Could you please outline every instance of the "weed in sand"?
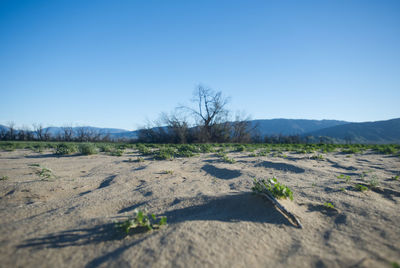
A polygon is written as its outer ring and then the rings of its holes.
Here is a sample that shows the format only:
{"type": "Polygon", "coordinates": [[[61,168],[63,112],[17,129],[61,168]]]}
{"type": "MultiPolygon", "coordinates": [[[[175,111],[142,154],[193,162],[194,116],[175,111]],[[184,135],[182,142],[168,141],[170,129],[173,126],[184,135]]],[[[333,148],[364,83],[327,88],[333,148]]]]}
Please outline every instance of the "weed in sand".
{"type": "Polygon", "coordinates": [[[172,175],[174,172],[173,170],[164,170],[163,173],[166,174],[172,175]]]}
{"type": "Polygon", "coordinates": [[[319,154],[315,155],[314,155],[310,157],[310,159],[317,160],[324,160],[324,159],[323,155],[319,154]]]}
{"type": "Polygon", "coordinates": [[[334,209],[335,208],[333,204],[329,202],[325,202],[323,205],[325,208],[330,209],[334,209]]]}
{"type": "Polygon", "coordinates": [[[232,164],[236,162],[235,159],[231,158],[229,158],[229,157],[225,155],[222,159],[223,162],[232,164]]]}
{"type": "Polygon", "coordinates": [[[8,180],[10,178],[7,176],[2,176],[1,178],[0,176],[0,181],[8,180]]]}
{"type": "Polygon", "coordinates": [[[276,178],[272,178],[267,180],[261,179],[257,180],[256,177],[253,182],[253,186],[252,188],[253,192],[260,193],[264,192],[266,190],[273,196],[278,199],[283,198],[285,199],[288,198],[293,201],[293,193],[290,188],[280,183],[278,183],[276,178]]]}
{"type": "Polygon", "coordinates": [[[347,183],[351,181],[351,177],[350,176],[341,174],[342,175],[338,175],[337,178],[340,179],[344,179],[347,183]]]}
{"type": "Polygon", "coordinates": [[[390,179],[395,180],[397,180],[395,181],[399,180],[400,176],[398,175],[396,176],[394,176],[390,179]]]}
{"type": "Polygon", "coordinates": [[[369,183],[370,188],[374,188],[378,187],[380,183],[378,177],[374,175],[370,180],[369,183]]]}
{"type": "Polygon", "coordinates": [[[165,217],[161,217],[157,224],[157,219],[155,215],[154,214],[148,215],[147,216],[145,211],[143,211],[135,209],[133,218],[116,224],[116,228],[121,231],[128,235],[132,232],[134,233],[137,232],[141,232],[150,231],[154,229],[158,229],[162,226],[166,225],[167,223],[167,218],[165,217]]]}
{"type": "Polygon", "coordinates": [[[37,171],[37,174],[43,179],[51,179],[55,178],[55,177],[51,170],[45,167],[42,167],[41,169],[37,171]]]}
{"type": "Polygon", "coordinates": [[[369,190],[370,189],[366,186],[360,184],[356,184],[355,187],[355,189],[362,192],[365,191],[369,190]]]}

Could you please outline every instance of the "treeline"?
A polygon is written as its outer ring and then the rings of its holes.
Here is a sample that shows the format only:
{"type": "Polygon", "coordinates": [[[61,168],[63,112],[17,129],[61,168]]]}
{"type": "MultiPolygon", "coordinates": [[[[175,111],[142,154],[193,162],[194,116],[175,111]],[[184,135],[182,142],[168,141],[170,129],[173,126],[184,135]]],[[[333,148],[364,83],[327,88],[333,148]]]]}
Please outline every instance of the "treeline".
{"type": "Polygon", "coordinates": [[[69,126],[61,127],[61,131],[54,135],[50,132],[50,128],[46,128],[41,124],[33,124],[33,130],[27,127],[21,128],[16,128],[14,123],[9,123],[6,128],[0,128],[0,140],[9,141],[61,141],[90,142],[103,142],[122,141],[126,140],[120,140],[112,139],[109,133],[105,133],[88,127],[73,127],[69,126]]]}

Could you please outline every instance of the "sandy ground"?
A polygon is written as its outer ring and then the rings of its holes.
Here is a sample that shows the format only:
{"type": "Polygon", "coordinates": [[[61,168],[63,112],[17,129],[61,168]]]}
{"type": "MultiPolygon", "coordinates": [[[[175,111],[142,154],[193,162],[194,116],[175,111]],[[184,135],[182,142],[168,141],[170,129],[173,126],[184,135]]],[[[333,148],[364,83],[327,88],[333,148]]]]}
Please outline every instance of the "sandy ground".
{"type": "Polygon", "coordinates": [[[120,157],[105,155],[55,157],[49,150],[41,154],[25,150],[18,150],[13,152],[0,152],[0,175],[9,177],[0,181],[0,267],[246,267],[391,267],[391,262],[400,263],[400,180],[390,179],[400,173],[400,158],[375,154],[370,152],[348,156],[338,153],[324,154],[324,160],[313,160],[307,155],[287,153],[287,157],[248,157],[249,153],[229,153],[237,162],[233,164],[224,163],[214,154],[203,154],[195,157],[163,161],[147,159],[143,162],[129,162],[138,155],[130,150],[120,157]],[[269,178],[274,176],[294,191],[294,201],[285,200],[281,203],[299,218],[303,225],[303,229],[296,228],[263,197],[251,193],[252,178],[269,178]],[[123,237],[116,231],[114,222],[123,220],[130,216],[135,208],[146,209],[152,213],[167,216],[168,226],[160,230],[123,237]],[[355,191],[351,185],[355,182],[367,182],[372,179],[379,180],[381,188],[364,192],[355,191]],[[36,173],[43,167],[51,169],[54,178],[44,179],[36,173]],[[351,183],[336,177],[342,174],[351,177],[351,183]],[[331,202],[336,209],[324,209],[324,202],[331,202]],[[174,174],[165,174],[168,169],[174,174]]]}

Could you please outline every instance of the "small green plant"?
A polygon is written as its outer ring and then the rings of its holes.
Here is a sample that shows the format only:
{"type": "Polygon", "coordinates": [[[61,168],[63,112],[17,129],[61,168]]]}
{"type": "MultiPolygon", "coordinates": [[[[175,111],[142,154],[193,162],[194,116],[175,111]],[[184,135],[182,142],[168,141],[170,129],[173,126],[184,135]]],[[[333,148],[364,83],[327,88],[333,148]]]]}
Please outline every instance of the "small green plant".
{"type": "Polygon", "coordinates": [[[341,174],[342,175],[338,175],[337,178],[340,179],[344,179],[347,183],[351,181],[351,177],[350,176],[341,174]]]}
{"type": "Polygon", "coordinates": [[[341,188],[339,188],[339,190],[345,192],[347,190],[343,187],[341,188]]]}
{"type": "Polygon", "coordinates": [[[269,152],[269,150],[265,149],[267,150],[263,150],[259,152],[258,151],[258,156],[267,156],[269,152]]]}
{"type": "Polygon", "coordinates": [[[256,157],[258,155],[255,153],[251,153],[247,156],[252,157],[256,157]]]}
{"type": "Polygon", "coordinates": [[[319,154],[315,155],[314,155],[310,157],[310,159],[317,160],[324,160],[324,159],[323,155],[319,154]]]}
{"type": "Polygon", "coordinates": [[[166,225],[167,223],[167,219],[166,217],[162,217],[158,220],[157,224],[157,219],[155,215],[154,214],[148,215],[147,216],[145,211],[143,211],[135,209],[133,218],[116,224],[116,228],[120,230],[126,234],[124,235],[128,235],[133,232],[133,233],[137,232],[150,231],[154,229],[158,229],[162,226],[166,225]]]}
{"type": "Polygon", "coordinates": [[[45,167],[42,167],[41,169],[37,171],[37,175],[38,174],[40,178],[45,179],[51,179],[55,178],[55,177],[51,170],[45,167]]]}
{"type": "Polygon", "coordinates": [[[391,262],[391,264],[392,268],[400,268],[400,265],[396,262],[391,262]]]}
{"type": "Polygon", "coordinates": [[[379,178],[378,180],[377,176],[374,175],[370,180],[369,183],[370,188],[374,188],[378,187],[380,183],[379,182],[379,178]]]}
{"type": "Polygon", "coordinates": [[[220,157],[224,157],[228,155],[226,153],[222,151],[223,152],[218,152],[217,151],[216,156],[220,157]]]}
{"type": "Polygon", "coordinates": [[[2,176],[1,178],[0,176],[0,181],[8,180],[10,178],[7,176],[2,176]]]}
{"type": "Polygon", "coordinates": [[[316,183],[314,181],[312,184],[312,187],[316,187],[316,183]]]}
{"type": "Polygon", "coordinates": [[[246,151],[246,147],[243,145],[239,145],[236,147],[236,151],[239,152],[241,152],[246,151]]]}
{"type": "Polygon", "coordinates": [[[172,175],[174,172],[173,170],[164,170],[163,173],[166,174],[172,175]]]}
{"type": "Polygon", "coordinates": [[[253,192],[260,193],[264,192],[265,190],[269,192],[273,197],[280,199],[280,198],[284,198],[284,199],[288,198],[293,201],[293,193],[290,188],[280,183],[278,183],[276,178],[271,178],[267,180],[263,179],[261,179],[257,180],[256,177],[253,182],[253,186],[252,188],[253,192]]]}
{"type": "Polygon", "coordinates": [[[363,192],[368,190],[370,189],[366,186],[360,184],[356,184],[355,187],[356,190],[363,192]]]}
{"type": "Polygon", "coordinates": [[[366,177],[368,172],[364,171],[360,174],[360,177],[363,181],[365,177],[366,177]]]}
{"type": "Polygon", "coordinates": [[[229,158],[229,157],[225,155],[222,159],[223,162],[232,164],[236,162],[235,159],[231,158],[229,158]]]}
{"type": "Polygon", "coordinates": [[[335,208],[333,204],[329,202],[325,202],[323,205],[325,208],[330,209],[334,209],[335,208]]]}
{"type": "Polygon", "coordinates": [[[398,175],[396,176],[394,176],[390,179],[395,180],[397,180],[395,181],[399,180],[400,176],[398,175]]]}
{"type": "Polygon", "coordinates": [[[40,167],[40,164],[36,163],[31,163],[33,164],[29,164],[28,166],[35,167],[40,167]]]}

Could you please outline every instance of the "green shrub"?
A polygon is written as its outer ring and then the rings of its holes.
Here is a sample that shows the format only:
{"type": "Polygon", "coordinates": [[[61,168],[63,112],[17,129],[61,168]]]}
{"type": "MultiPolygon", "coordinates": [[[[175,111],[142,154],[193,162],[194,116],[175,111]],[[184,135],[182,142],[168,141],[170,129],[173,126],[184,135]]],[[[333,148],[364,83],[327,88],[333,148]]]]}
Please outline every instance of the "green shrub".
{"type": "Polygon", "coordinates": [[[55,153],[58,155],[66,155],[74,153],[77,151],[77,148],[75,144],[65,143],[61,143],[56,146],[55,153]]]}
{"type": "Polygon", "coordinates": [[[114,148],[114,147],[109,144],[102,144],[98,145],[99,150],[102,152],[112,152],[114,148]]]}
{"type": "Polygon", "coordinates": [[[151,155],[152,152],[151,151],[147,146],[142,144],[138,144],[137,146],[137,150],[140,151],[138,152],[144,156],[149,155],[151,155]]]}
{"type": "Polygon", "coordinates": [[[122,156],[124,152],[124,151],[123,149],[119,149],[113,148],[115,149],[111,150],[110,155],[113,156],[122,156]]]}
{"type": "Polygon", "coordinates": [[[162,148],[158,151],[154,153],[154,158],[158,160],[169,160],[173,158],[174,158],[175,152],[176,151],[172,148],[168,147],[166,148],[162,148]]]}
{"type": "Polygon", "coordinates": [[[95,145],[91,143],[83,143],[79,145],[79,151],[81,154],[88,155],[97,154],[97,149],[95,145]]]}

